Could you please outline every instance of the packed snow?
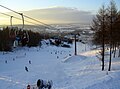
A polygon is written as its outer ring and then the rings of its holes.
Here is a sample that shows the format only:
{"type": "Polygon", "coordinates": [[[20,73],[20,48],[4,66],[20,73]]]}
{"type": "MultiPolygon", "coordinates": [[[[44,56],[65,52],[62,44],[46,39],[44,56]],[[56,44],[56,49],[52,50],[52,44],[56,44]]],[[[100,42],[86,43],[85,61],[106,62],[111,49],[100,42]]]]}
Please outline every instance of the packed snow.
{"type": "Polygon", "coordinates": [[[112,59],[112,71],[108,72],[107,70],[108,66],[108,62],[105,63],[105,71],[101,71],[101,64],[100,60],[97,59],[96,54],[98,51],[97,49],[93,50],[91,45],[79,43],[78,41],[77,46],[77,56],[74,55],[74,45],[70,48],[57,47],[55,46],[45,45],[45,44],[41,47],[35,47],[29,48],[25,47],[23,48],[19,47],[17,48],[12,52],[0,52],[0,89],[27,89],[28,84],[32,85],[36,85],[37,80],[40,79],[47,80],[51,80],[53,81],[53,85],[52,89],[120,89],[120,58],[118,58],[112,59]],[[28,69],[28,73],[25,69],[26,66],[28,69]]]}

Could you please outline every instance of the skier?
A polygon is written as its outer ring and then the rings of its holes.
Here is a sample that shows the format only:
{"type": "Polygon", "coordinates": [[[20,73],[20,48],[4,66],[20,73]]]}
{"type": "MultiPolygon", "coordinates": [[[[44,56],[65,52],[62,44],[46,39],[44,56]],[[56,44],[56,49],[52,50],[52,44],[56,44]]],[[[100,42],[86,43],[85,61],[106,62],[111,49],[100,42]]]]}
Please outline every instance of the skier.
{"type": "Polygon", "coordinates": [[[28,83],[27,89],[30,89],[30,85],[28,83]]]}
{"type": "Polygon", "coordinates": [[[38,89],[45,89],[43,88],[51,89],[52,85],[52,81],[43,81],[42,79],[38,79],[37,84],[38,89]]]}
{"type": "Polygon", "coordinates": [[[28,73],[28,69],[25,65],[25,69],[28,73]]]}
{"type": "Polygon", "coordinates": [[[31,64],[31,61],[29,59],[29,64],[31,64]]]}
{"type": "Polygon", "coordinates": [[[7,65],[7,60],[5,62],[7,65]]]}

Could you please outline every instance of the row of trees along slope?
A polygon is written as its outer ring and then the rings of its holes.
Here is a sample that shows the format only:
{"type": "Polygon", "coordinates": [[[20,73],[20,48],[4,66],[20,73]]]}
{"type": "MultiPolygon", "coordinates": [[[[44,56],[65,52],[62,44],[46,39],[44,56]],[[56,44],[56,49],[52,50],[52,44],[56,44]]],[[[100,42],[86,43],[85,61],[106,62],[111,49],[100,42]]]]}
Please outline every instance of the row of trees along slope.
{"type": "Polygon", "coordinates": [[[101,45],[101,53],[100,51],[101,56],[102,66],[102,70],[104,70],[104,62],[105,52],[108,48],[110,52],[109,53],[109,66],[108,71],[112,70],[111,69],[111,64],[112,54],[113,52],[113,57],[115,57],[116,53],[116,49],[119,49],[119,52],[118,57],[120,57],[120,10],[119,12],[114,1],[112,0],[111,0],[109,5],[106,8],[105,5],[101,5],[103,6],[101,7],[93,20],[92,26],[91,27],[94,32],[95,32],[94,37],[93,43],[97,45],[101,45]]]}
{"type": "MultiPolygon", "coordinates": [[[[16,38],[18,36],[22,38],[22,37],[24,34],[24,32],[27,32],[25,30],[21,31],[22,30],[18,30],[17,26],[14,30],[14,28],[4,27],[4,28],[0,30],[0,51],[12,51],[13,45],[16,38]],[[15,32],[18,31],[19,31],[19,33],[16,37],[15,35],[15,32]]],[[[27,44],[28,47],[36,46],[40,45],[40,42],[43,37],[40,33],[31,31],[29,30],[28,32],[29,36],[29,40],[27,44]]],[[[19,46],[27,46],[25,45],[24,44],[24,43],[19,46]]]]}

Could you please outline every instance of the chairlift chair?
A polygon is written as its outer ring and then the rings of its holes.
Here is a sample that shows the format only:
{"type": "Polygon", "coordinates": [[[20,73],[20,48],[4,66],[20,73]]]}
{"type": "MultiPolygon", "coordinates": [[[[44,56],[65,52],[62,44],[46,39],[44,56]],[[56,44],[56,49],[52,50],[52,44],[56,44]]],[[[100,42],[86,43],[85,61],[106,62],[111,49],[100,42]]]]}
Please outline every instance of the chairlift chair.
{"type": "Polygon", "coordinates": [[[9,34],[11,38],[12,36],[14,39],[13,47],[16,47],[21,45],[21,43],[23,47],[24,46],[29,42],[29,38],[28,31],[24,31],[24,17],[22,13],[18,13],[22,16],[22,22],[23,24],[21,29],[20,30],[16,29],[13,28],[12,24],[12,20],[13,16],[11,16],[10,21],[11,29],[9,34]],[[14,34],[11,35],[12,31],[14,31],[14,34]],[[20,34],[20,32],[21,32],[21,33],[20,34]],[[23,42],[25,43],[22,43],[23,42]]]}

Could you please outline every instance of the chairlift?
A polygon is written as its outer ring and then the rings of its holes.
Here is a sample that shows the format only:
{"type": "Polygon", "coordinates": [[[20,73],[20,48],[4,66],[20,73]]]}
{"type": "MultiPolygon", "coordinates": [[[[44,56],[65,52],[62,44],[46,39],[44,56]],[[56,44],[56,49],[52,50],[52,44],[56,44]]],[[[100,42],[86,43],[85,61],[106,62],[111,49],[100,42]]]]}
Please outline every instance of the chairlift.
{"type": "Polygon", "coordinates": [[[26,46],[24,45],[28,44],[29,40],[29,35],[27,30],[24,31],[24,17],[22,13],[19,14],[22,16],[23,25],[21,30],[23,31],[21,42],[22,42],[22,46],[26,46]]]}
{"type": "Polygon", "coordinates": [[[12,20],[13,16],[10,17],[10,21],[11,29],[9,33],[10,37],[14,39],[13,47],[16,47],[22,44],[22,46],[28,45],[26,44],[29,42],[29,38],[28,31],[24,31],[24,18],[22,13],[18,13],[22,16],[22,22],[23,24],[21,29],[20,30],[13,28],[12,24],[12,20]]]}
{"type": "Polygon", "coordinates": [[[15,35],[16,37],[15,33],[15,29],[13,29],[12,22],[12,20],[13,16],[10,16],[10,27],[11,25],[9,32],[9,36],[11,39],[15,39],[15,35]]]}

